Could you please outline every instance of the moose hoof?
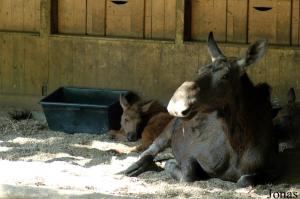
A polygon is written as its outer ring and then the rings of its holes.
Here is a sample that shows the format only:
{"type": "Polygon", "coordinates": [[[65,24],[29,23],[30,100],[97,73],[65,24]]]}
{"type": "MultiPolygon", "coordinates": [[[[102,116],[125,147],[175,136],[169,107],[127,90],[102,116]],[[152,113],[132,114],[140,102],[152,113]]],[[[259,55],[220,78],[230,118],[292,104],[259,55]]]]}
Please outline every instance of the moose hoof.
{"type": "Polygon", "coordinates": [[[166,163],[164,169],[165,167],[166,172],[171,173],[177,168],[177,164],[176,160],[172,159],[173,160],[168,160],[166,163]]]}
{"type": "Polygon", "coordinates": [[[255,184],[255,175],[243,175],[243,177],[242,175],[238,181],[237,180],[237,185],[242,188],[248,187],[250,186],[254,186],[255,184]]]}

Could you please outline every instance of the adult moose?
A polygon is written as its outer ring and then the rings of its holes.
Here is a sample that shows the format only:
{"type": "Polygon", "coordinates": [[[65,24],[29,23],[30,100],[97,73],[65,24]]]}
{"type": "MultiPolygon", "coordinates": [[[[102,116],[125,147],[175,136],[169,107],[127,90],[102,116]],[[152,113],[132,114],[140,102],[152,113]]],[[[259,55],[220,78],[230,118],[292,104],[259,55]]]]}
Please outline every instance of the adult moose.
{"type": "Polygon", "coordinates": [[[214,177],[229,181],[237,182],[239,186],[243,187],[260,183],[264,183],[272,179],[275,169],[277,154],[276,140],[272,137],[272,121],[269,85],[265,84],[254,86],[246,74],[246,69],[265,54],[267,46],[267,40],[258,40],[249,47],[245,56],[241,58],[231,58],[224,56],[218,47],[211,32],[208,39],[208,49],[212,59],[212,63],[200,68],[198,76],[195,81],[184,82],[175,92],[168,105],[169,114],[179,117],[171,122],[165,130],[141,156],[139,160],[127,169],[124,173],[130,176],[138,175],[153,163],[153,158],[170,143],[177,163],[170,161],[166,163],[165,169],[176,179],[187,182],[204,179],[208,177],[214,177]]]}

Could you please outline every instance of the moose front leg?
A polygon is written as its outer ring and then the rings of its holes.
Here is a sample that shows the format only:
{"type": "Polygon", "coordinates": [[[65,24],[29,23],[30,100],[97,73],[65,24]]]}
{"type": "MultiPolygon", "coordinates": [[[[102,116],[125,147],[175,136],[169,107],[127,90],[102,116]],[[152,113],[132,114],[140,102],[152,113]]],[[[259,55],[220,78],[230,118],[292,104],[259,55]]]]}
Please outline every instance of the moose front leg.
{"type": "Polygon", "coordinates": [[[174,129],[174,126],[176,119],[173,119],[166,127],[159,137],[157,137],[154,141],[149,147],[149,148],[142,153],[138,161],[134,163],[124,171],[119,172],[128,176],[137,176],[142,173],[148,170],[158,169],[158,166],[154,163],[154,159],[158,153],[170,146],[170,144],[172,133],[174,129]]]}
{"type": "Polygon", "coordinates": [[[209,178],[207,174],[199,164],[196,160],[192,159],[186,159],[188,160],[183,160],[180,165],[174,160],[170,160],[166,163],[165,168],[166,172],[170,174],[173,178],[182,182],[192,182],[198,180],[205,179],[209,178]]]}

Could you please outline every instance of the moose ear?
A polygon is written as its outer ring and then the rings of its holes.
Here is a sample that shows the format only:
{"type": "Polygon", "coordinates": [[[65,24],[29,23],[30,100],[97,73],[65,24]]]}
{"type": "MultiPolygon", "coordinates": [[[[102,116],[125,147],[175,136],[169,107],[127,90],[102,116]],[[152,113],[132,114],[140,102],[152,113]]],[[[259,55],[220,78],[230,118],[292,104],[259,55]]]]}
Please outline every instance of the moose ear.
{"type": "Polygon", "coordinates": [[[154,102],[154,100],[152,100],[144,104],[141,108],[142,112],[144,113],[148,112],[150,108],[154,102]]]}
{"type": "Polygon", "coordinates": [[[224,57],[224,56],[218,46],[215,40],[212,32],[209,33],[208,42],[208,51],[211,57],[213,63],[216,59],[218,59],[224,57]]]}
{"type": "Polygon", "coordinates": [[[288,96],[287,94],[288,100],[288,104],[292,104],[295,103],[296,97],[295,93],[294,88],[290,88],[288,92],[288,96]]]}
{"type": "Polygon", "coordinates": [[[125,110],[129,108],[130,106],[129,102],[128,101],[124,95],[122,94],[120,94],[119,98],[120,104],[123,110],[125,110]]]}
{"type": "Polygon", "coordinates": [[[260,39],[262,40],[258,40],[254,43],[250,45],[246,53],[245,57],[242,58],[237,62],[239,66],[244,67],[248,66],[249,65],[254,63],[265,55],[266,51],[267,51],[268,43],[266,39],[260,39]]]}

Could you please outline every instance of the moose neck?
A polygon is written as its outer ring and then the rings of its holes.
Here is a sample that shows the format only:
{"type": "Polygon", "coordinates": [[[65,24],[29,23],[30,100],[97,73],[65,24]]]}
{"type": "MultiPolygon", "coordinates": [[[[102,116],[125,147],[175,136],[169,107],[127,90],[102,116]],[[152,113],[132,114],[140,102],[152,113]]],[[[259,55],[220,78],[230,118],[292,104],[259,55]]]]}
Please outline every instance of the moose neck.
{"type": "Polygon", "coordinates": [[[219,115],[223,118],[224,122],[224,131],[228,137],[231,144],[234,149],[239,153],[243,153],[244,149],[246,148],[248,143],[251,143],[254,139],[256,117],[258,117],[259,112],[256,112],[257,110],[256,104],[259,100],[257,94],[256,89],[246,73],[240,77],[240,81],[237,88],[235,93],[229,103],[225,105],[224,109],[219,111],[219,115]]]}

